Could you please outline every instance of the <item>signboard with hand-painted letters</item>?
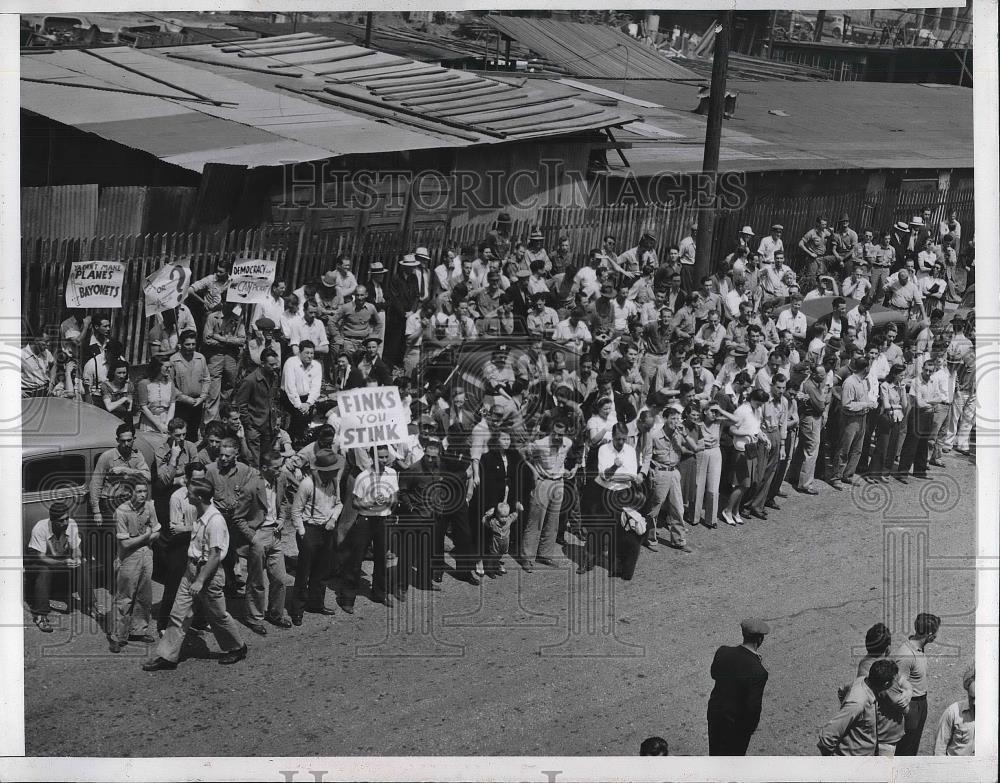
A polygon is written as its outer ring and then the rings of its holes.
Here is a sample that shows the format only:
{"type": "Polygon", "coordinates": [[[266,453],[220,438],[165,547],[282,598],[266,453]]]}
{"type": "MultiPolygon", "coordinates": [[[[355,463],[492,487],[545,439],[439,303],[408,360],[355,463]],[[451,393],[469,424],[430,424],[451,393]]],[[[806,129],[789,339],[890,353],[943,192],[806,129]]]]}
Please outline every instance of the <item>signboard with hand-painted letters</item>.
{"type": "Polygon", "coordinates": [[[165,264],[158,270],[149,275],[144,282],[145,314],[149,316],[177,308],[183,300],[191,282],[192,274],[189,264],[178,262],[165,264]]]}
{"type": "Polygon", "coordinates": [[[65,292],[66,307],[70,309],[101,309],[122,307],[122,292],[125,270],[124,262],[94,260],[96,261],[72,262],[65,292]]]}
{"type": "Polygon", "coordinates": [[[226,301],[238,303],[257,303],[265,301],[275,278],[277,261],[272,260],[256,259],[242,259],[234,262],[230,275],[230,280],[226,295],[226,301]]]}
{"type": "Polygon", "coordinates": [[[398,388],[394,386],[368,387],[340,391],[336,394],[341,425],[339,434],[340,444],[343,448],[365,448],[403,442],[409,438],[408,427],[410,420],[410,409],[401,399],[398,388]]]}

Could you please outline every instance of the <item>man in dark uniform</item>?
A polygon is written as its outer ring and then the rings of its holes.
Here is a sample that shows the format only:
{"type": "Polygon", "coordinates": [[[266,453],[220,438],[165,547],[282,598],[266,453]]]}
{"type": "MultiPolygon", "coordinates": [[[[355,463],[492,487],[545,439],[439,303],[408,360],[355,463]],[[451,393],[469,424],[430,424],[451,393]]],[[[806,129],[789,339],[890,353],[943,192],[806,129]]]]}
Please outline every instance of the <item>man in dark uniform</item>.
{"type": "Polygon", "coordinates": [[[740,646],[722,646],[716,651],[711,668],[711,676],[716,681],[709,700],[707,713],[710,756],[744,756],[760,718],[762,698],[768,675],[762,664],[758,650],[770,628],[762,619],[752,618],[741,622],[743,642],[740,646]]]}

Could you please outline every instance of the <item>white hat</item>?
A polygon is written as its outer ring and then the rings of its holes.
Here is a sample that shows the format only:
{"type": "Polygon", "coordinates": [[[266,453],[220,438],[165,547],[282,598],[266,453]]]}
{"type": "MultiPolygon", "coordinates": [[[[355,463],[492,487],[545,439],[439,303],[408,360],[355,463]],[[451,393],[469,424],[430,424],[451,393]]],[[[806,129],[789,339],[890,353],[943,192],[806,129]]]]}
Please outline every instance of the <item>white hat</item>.
{"type": "Polygon", "coordinates": [[[755,235],[752,229],[749,225],[745,225],[741,231],[742,234],[746,234],[750,236],[755,236],[755,235]]]}
{"type": "Polygon", "coordinates": [[[400,265],[404,267],[417,267],[421,265],[414,254],[406,254],[401,261],[400,265]]]}
{"type": "Polygon", "coordinates": [[[427,248],[425,247],[418,247],[415,252],[415,256],[419,259],[420,258],[425,258],[429,260],[431,256],[427,248]]]}
{"type": "Polygon", "coordinates": [[[923,225],[923,220],[921,216],[914,216],[909,223],[912,225],[923,225]]]}

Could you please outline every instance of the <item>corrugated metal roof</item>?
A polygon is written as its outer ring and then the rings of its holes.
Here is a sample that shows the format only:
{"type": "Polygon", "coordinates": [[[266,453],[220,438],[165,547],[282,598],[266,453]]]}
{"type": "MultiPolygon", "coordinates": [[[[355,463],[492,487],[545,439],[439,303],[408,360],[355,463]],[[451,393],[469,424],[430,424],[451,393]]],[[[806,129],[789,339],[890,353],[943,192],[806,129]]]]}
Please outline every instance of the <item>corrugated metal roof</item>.
{"type": "Polygon", "coordinates": [[[101,49],[96,54],[113,62],[106,62],[77,49],[22,56],[21,108],[145,152],[198,172],[209,162],[224,162],[252,166],[272,166],[294,161],[318,160],[351,153],[364,153],[454,146],[454,139],[408,129],[368,116],[298,97],[274,88],[267,89],[145,50],[122,47],[101,49]],[[213,100],[200,100],[193,93],[213,100]]]}
{"type": "Polygon", "coordinates": [[[199,172],[208,161],[267,167],[353,154],[463,146],[563,134],[624,124],[635,116],[578,99],[572,89],[542,81],[489,78],[429,65],[308,33],[238,44],[225,43],[158,49],[105,48],[96,51],[68,50],[22,55],[22,108],[199,172]]]}
{"type": "MultiPolygon", "coordinates": [[[[450,45],[439,37],[420,36],[416,33],[408,34],[379,26],[372,33],[371,48],[423,61],[442,62],[469,59],[469,52],[450,45]]],[[[269,23],[261,21],[251,20],[235,22],[234,26],[266,37],[287,35],[297,31],[321,35],[340,40],[358,43],[364,40],[364,26],[340,22],[311,22],[294,24],[288,23],[269,23]]]]}
{"type": "Polygon", "coordinates": [[[542,19],[491,15],[486,17],[487,23],[506,36],[519,42],[540,57],[576,76],[612,79],[699,79],[698,75],[675,63],[652,47],[646,46],[612,26],[558,21],[542,19]]]}
{"type": "Polygon", "coordinates": [[[320,35],[300,34],[261,39],[248,44],[218,44],[159,51],[165,56],[238,71],[238,78],[256,84],[273,84],[323,103],[376,116],[385,120],[450,138],[455,146],[564,134],[618,125],[631,120],[633,116],[579,99],[573,90],[541,80],[518,79],[452,70],[373,50],[320,35]],[[252,74],[267,74],[264,80],[252,74]]]}
{"type": "MultiPolygon", "coordinates": [[[[727,89],[739,92],[734,118],[725,121],[720,156],[721,170],[752,171],[839,169],[969,168],[973,166],[972,89],[940,86],[932,89],[915,84],[848,82],[738,81],[727,82],[727,89]],[[782,110],[787,116],[771,114],[772,110],[782,110]]],[[[693,86],[666,82],[628,82],[597,80],[587,82],[607,92],[621,92],[661,107],[634,109],[646,123],[679,135],[670,139],[656,138],[641,125],[632,133],[628,124],[615,133],[616,140],[634,144],[626,153],[634,175],[651,175],[667,171],[688,172],[701,170],[706,119],[690,111],[698,105],[698,90],[693,86]]]]}

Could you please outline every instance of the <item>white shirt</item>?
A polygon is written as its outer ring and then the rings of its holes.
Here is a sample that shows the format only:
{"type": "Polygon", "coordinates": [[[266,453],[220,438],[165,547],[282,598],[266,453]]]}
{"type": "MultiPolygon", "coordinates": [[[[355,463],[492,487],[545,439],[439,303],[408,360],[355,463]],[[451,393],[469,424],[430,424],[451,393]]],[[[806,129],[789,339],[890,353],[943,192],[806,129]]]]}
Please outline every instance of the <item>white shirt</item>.
{"type": "MultiPolygon", "coordinates": [[[[45,518],[35,523],[32,530],[28,548],[42,555],[61,557],[58,553],[49,553],[48,543],[53,534],[50,518],[45,518]]],[[[80,549],[80,537],[77,524],[74,519],[68,518],[65,533],[70,550],[66,556],[72,558],[72,552],[80,549]]]]}
{"type": "Polygon", "coordinates": [[[775,252],[779,251],[784,252],[783,238],[779,238],[775,239],[770,235],[763,237],[759,244],[758,251],[765,260],[773,260],[775,252]]]}
{"type": "Polygon", "coordinates": [[[589,329],[584,321],[580,320],[574,329],[568,318],[558,323],[553,336],[553,340],[565,345],[577,353],[581,352],[584,344],[592,342],[592,336],[589,329]]]}
{"type": "Polygon", "coordinates": [[[849,325],[855,327],[857,334],[856,344],[863,348],[866,346],[868,337],[870,330],[874,328],[874,323],[870,313],[861,314],[859,307],[856,307],[847,312],[847,320],[849,325]]]}
{"type": "MultiPolygon", "coordinates": [[[[261,318],[268,318],[274,323],[276,327],[280,326],[282,321],[282,315],[284,312],[284,302],[283,298],[274,299],[269,293],[264,301],[256,304],[254,309],[253,320],[254,323],[261,318]]],[[[184,331],[182,330],[179,325],[179,331],[184,331]]]]}
{"type": "Polygon", "coordinates": [[[806,335],[808,327],[807,319],[804,313],[800,310],[798,314],[793,314],[791,309],[781,311],[777,319],[776,326],[779,332],[788,330],[798,339],[804,339],[806,335]]]}
{"type": "Polygon", "coordinates": [[[627,299],[623,305],[618,303],[617,298],[611,300],[611,304],[614,330],[618,332],[625,332],[628,328],[628,319],[638,314],[638,307],[633,300],[627,299]]]}
{"type": "Polygon", "coordinates": [[[587,264],[578,270],[575,279],[575,283],[588,299],[593,298],[600,295],[600,284],[598,281],[597,270],[587,264]]]}
{"type": "Polygon", "coordinates": [[[600,485],[611,490],[625,490],[633,485],[632,477],[638,476],[638,463],[635,448],[627,443],[623,445],[621,451],[616,451],[612,443],[606,443],[599,448],[598,455],[598,468],[599,474],[594,481],[600,485]],[[622,463],[608,479],[604,475],[605,471],[611,468],[620,457],[622,463]]]}
{"type": "Polygon", "coordinates": [[[297,356],[292,356],[286,361],[282,371],[282,389],[290,401],[297,407],[302,404],[300,400],[301,396],[307,396],[306,405],[312,406],[320,396],[322,377],[322,367],[319,361],[314,360],[310,362],[308,368],[304,367],[301,358],[297,356]]]}
{"type": "Polygon", "coordinates": [[[317,352],[321,352],[329,347],[325,323],[316,317],[311,324],[307,324],[303,316],[292,321],[289,341],[292,346],[296,346],[304,340],[312,341],[317,352]]]}
{"type": "Polygon", "coordinates": [[[739,315],[739,305],[745,301],[749,301],[749,294],[745,292],[741,294],[733,288],[725,294],[724,302],[726,311],[730,318],[737,318],[739,315]]]}
{"type": "MultiPolygon", "coordinates": [[[[391,468],[387,467],[380,470],[377,479],[373,470],[369,469],[363,470],[356,479],[353,492],[355,497],[371,503],[380,494],[391,499],[395,497],[399,490],[397,473],[391,468]]],[[[358,509],[358,513],[363,516],[376,516],[383,517],[391,515],[391,503],[370,509],[358,509]]]]}
{"type": "Polygon", "coordinates": [[[760,426],[761,414],[753,409],[749,402],[745,402],[736,408],[733,414],[736,420],[732,425],[733,429],[738,429],[747,433],[741,435],[733,433],[733,441],[735,449],[742,452],[748,443],[755,442],[761,431],[760,426]]]}

